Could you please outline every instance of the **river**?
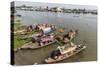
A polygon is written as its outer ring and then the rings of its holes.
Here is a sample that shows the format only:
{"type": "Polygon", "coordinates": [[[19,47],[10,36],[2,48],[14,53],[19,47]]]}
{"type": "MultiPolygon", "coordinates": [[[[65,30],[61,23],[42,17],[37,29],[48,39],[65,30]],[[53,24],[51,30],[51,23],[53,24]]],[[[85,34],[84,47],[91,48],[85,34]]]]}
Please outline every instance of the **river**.
{"type": "MultiPolygon", "coordinates": [[[[75,30],[78,29],[79,31],[79,33],[75,40],[75,44],[80,44],[84,42],[85,40],[87,48],[82,52],[68,59],[66,59],[62,61],[58,62],[59,63],[77,62],[90,61],[96,61],[97,59],[97,15],[87,14],[81,14],[65,13],[61,13],[57,12],[59,13],[51,12],[44,12],[28,11],[22,11],[18,10],[17,13],[17,14],[21,14],[22,15],[21,19],[23,24],[29,25],[30,24],[45,23],[55,24],[58,28],[59,27],[65,28],[66,33],[67,32],[71,29],[75,30]]],[[[15,65],[31,65],[35,63],[41,64],[45,64],[43,62],[45,58],[49,55],[51,51],[55,49],[57,46],[56,42],[55,44],[53,44],[49,45],[49,46],[34,50],[20,50],[19,52],[15,53],[15,59],[14,57],[15,63],[15,65]]]]}

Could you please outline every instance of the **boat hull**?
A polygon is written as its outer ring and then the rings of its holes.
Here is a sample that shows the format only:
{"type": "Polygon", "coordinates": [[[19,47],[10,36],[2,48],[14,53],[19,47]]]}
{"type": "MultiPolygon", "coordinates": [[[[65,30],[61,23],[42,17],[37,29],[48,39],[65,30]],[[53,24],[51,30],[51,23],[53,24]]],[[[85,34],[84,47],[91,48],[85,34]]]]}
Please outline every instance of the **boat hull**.
{"type": "Polygon", "coordinates": [[[52,41],[54,42],[51,42],[47,44],[41,46],[40,47],[38,43],[31,43],[31,42],[26,44],[21,47],[21,49],[36,49],[41,48],[47,46],[56,42],[57,41],[52,41]]]}
{"type": "Polygon", "coordinates": [[[59,58],[57,59],[53,59],[49,57],[50,58],[45,59],[45,63],[49,63],[47,64],[58,62],[71,57],[72,56],[80,52],[86,48],[86,46],[85,46],[81,47],[81,48],[77,50],[73,53],[67,56],[66,55],[66,54],[59,56],[59,58]]]}

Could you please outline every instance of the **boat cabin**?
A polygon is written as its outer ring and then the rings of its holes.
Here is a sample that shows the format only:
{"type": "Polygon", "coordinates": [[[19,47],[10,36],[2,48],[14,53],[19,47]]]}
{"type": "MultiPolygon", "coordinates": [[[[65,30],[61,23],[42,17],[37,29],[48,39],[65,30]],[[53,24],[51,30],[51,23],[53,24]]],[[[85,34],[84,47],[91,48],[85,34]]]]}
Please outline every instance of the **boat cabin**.
{"type": "Polygon", "coordinates": [[[64,45],[63,47],[58,47],[59,51],[60,49],[61,54],[67,54],[68,52],[68,55],[71,51],[71,53],[74,52],[77,47],[77,46],[70,47],[66,49],[64,49],[64,45]]]}

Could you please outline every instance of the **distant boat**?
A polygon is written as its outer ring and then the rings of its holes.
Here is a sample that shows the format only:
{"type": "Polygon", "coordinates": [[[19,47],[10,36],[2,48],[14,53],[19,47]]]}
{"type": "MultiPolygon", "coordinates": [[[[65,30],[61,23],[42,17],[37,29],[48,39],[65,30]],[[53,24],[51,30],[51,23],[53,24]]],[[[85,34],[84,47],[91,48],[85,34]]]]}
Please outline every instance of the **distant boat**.
{"type": "Polygon", "coordinates": [[[17,17],[21,17],[23,15],[17,14],[16,15],[17,17]]]}

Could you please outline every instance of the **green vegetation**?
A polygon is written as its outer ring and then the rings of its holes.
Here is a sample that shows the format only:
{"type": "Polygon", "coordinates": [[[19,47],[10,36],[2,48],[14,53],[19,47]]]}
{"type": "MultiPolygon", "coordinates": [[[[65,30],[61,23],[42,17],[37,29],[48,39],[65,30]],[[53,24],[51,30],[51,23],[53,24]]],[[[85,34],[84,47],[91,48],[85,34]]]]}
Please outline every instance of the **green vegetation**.
{"type": "MultiPolygon", "coordinates": [[[[32,32],[27,32],[24,34],[19,34],[21,33],[14,35],[14,49],[17,48],[19,48],[25,44],[29,42],[31,42],[31,38],[33,34],[36,34],[40,31],[30,31],[32,32]]],[[[14,24],[14,31],[16,31],[20,30],[25,29],[25,26],[23,25],[19,22],[15,23],[14,24]]],[[[56,35],[59,34],[57,33],[62,34],[56,31],[52,33],[54,34],[52,35],[56,35]]]]}
{"type": "Polygon", "coordinates": [[[33,32],[31,32],[25,35],[19,35],[21,34],[15,35],[14,36],[14,48],[18,48],[25,44],[26,43],[30,42],[31,41],[31,37],[29,37],[33,34],[35,34],[34,30],[33,32]]]}
{"type": "Polygon", "coordinates": [[[19,48],[20,47],[28,41],[21,39],[21,37],[19,36],[14,36],[14,48],[19,48]]]}
{"type": "Polygon", "coordinates": [[[22,25],[20,22],[16,22],[15,24],[14,22],[14,31],[20,30],[22,25]]]}
{"type": "MultiPolygon", "coordinates": [[[[19,48],[20,47],[26,43],[30,42],[31,40],[32,39],[28,36],[30,36],[36,32],[33,31],[26,34],[27,35],[22,35],[20,34],[14,35],[14,48],[19,48]]],[[[15,22],[17,23],[14,23],[14,31],[20,30],[23,29],[23,25],[19,22],[15,22]]],[[[25,29],[25,26],[24,27],[25,29]]]]}

